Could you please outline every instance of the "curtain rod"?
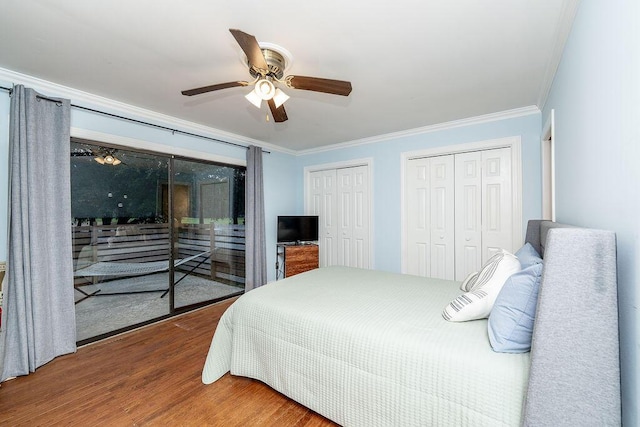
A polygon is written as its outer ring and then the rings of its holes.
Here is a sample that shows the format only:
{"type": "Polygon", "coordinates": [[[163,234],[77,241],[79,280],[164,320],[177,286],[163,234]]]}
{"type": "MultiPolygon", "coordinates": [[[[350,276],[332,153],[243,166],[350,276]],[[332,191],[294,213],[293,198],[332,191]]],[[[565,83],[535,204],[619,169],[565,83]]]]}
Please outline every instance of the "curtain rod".
{"type": "MultiPolygon", "coordinates": [[[[219,139],[176,129],[127,117],[90,108],[73,104],[71,104],[71,107],[78,109],[87,111],[131,122],[164,130],[188,136],[195,137],[212,141],[243,148],[248,148],[248,146],[219,139]]],[[[41,95],[37,95],[37,98],[59,103],[61,103],[59,99],[52,98],[41,95]]],[[[11,93],[13,89],[2,86],[0,86],[1,89],[11,93]]],[[[269,154],[272,152],[262,149],[263,153],[269,154]]]]}

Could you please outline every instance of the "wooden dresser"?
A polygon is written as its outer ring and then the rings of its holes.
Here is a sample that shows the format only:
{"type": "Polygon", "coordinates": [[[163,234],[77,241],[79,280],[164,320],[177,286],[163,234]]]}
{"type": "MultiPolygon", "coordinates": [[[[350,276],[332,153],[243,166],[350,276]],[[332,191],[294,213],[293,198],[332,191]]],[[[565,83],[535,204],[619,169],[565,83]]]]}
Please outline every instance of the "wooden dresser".
{"type": "Polygon", "coordinates": [[[284,271],[284,278],[288,277],[310,270],[314,269],[319,267],[319,247],[315,244],[307,244],[303,245],[281,245],[279,249],[283,255],[284,271]]]}

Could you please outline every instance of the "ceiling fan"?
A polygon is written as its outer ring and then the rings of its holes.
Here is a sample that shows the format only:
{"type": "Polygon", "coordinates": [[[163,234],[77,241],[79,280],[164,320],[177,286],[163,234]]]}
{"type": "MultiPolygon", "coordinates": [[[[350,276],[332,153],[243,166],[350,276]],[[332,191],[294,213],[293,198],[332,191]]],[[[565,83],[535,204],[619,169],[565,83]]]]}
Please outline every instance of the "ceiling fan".
{"type": "Polygon", "coordinates": [[[266,48],[261,47],[254,36],[237,29],[229,29],[231,33],[246,55],[250,75],[255,79],[251,81],[235,81],[196,88],[180,92],[186,96],[192,96],[218,90],[241,86],[255,86],[253,90],[245,96],[252,104],[260,108],[263,99],[267,102],[275,122],[285,122],[288,118],[283,104],[289,97],[280,88],[276,87],[274,83],[280,84],[289,88],[313,91],[344,96],[348,96],[352,89],[351,83],[347,81],[335,80],[321,78],[289,75],[283,78],[287,63],[286,55],[272,47],[266,48]]]}

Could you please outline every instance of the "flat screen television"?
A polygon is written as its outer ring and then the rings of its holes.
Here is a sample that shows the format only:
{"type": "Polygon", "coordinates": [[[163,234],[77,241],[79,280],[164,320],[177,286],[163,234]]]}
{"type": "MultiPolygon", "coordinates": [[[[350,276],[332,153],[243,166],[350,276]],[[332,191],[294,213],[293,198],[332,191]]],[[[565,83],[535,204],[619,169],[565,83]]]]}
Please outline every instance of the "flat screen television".
{"type": "Polygon", "coordinates": [[[295,244],[313,242],[318,241],[319,225],[318,216],[278,216],[277,221],[277,243],[282,243],[295,244]]]}

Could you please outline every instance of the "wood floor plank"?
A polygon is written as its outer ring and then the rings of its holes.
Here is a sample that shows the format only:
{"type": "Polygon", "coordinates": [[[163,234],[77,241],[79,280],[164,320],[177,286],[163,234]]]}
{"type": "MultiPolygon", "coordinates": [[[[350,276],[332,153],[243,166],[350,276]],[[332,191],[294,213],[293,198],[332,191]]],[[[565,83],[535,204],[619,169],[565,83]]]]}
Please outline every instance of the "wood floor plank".
{"type": "Polygon", "coordinates": [[[231,303],[232,299],[150,326],[80,348],[77,353],[60,357],[40,368],[33,374],[5,382],[0,387],[0,425],[15,426],[63,425],[156,426],[176,425],[183,426],[336,426],[332,422],[256,380],[226,375],[213,384],[205,385],[201,383],[201,373],[214,330],[222,314],[231,303]]]}

